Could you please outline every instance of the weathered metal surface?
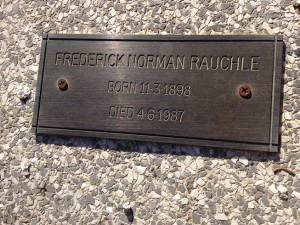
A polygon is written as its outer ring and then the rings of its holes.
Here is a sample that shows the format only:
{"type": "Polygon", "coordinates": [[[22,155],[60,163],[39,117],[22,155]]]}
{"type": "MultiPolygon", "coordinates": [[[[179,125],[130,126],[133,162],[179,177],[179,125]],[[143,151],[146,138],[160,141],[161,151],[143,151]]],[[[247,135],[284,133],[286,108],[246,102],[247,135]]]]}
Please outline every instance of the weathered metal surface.
{"type": "Polygon", "coordinates": [[[111,36],[89,35],[47,35],[43,40],[34,116],[32,125],[36,133],[89,136],[190,144],[219,147],[267,151],[277,151],[279,143],[278,133],[279,125],[282,67],[283,42],[281,36],[111,36]]]}

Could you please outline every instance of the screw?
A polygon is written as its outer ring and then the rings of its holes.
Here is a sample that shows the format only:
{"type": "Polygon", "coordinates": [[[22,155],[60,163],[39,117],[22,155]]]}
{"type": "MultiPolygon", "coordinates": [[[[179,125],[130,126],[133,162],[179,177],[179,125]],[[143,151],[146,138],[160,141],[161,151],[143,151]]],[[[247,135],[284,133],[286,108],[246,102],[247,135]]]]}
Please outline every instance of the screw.
{"type": "Polygon", "coordinates": [[[243,84],[245,85],[241,85],[238,90],[239,90],[239,95],[244,98],[250,98],[251,96],[251,90],[250,86],[243,84]]]}
{"type": "Polygon", "coordinates": [[[64,79],[60,79],[57,81],[57,85],[59,89],[63,91],[67,90],[68,86],[68,84],[66,80],[64,79]]]}

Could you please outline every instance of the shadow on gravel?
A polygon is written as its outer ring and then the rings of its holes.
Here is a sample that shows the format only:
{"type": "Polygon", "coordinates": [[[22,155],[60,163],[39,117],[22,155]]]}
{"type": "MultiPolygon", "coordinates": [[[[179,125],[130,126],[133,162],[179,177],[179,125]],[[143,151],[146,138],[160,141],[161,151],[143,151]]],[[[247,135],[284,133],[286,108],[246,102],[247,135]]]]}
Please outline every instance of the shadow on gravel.
{"type": "Polygon", "coordinates": [[[100,151],[109,150],[112,154],[120,152],[127,153],[141,153],[161,155],[179,156],[203,157],[209,159],[230,159],[233,157],[238,157],[245,156],[248,160],[253,161],[265,162],[272,161],[278,162],[280,159],[280,153],[263,152],[243,150],[236,150],[217,148],[196,146],[188,145],[184,145],[161,143],[152,142],[132,141],[112,139],[104,139],[84,137],[74,137],[50,135],[37,135],[36,140],[37,144],[44,143],[42,144],[53,145],[60,147],[65,146],[73,148],[77,152],[83,147],[92,150],[100,151]]]}

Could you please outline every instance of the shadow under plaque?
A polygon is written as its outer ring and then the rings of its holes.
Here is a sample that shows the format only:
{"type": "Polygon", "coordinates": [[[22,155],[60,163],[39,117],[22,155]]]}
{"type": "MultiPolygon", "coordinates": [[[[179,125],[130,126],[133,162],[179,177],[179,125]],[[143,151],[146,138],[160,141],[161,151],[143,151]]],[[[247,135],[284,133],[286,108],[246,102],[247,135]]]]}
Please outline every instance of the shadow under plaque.
{"type": "Polygon", "coordinates": [[[235,149],[277,152],[280,144],[279,136],[282,84],[283,40],[281,36],[265,35],[181,36],[153,36],[57,35],[51,34],[43,37],[42,48],[36,93],[35,107],[32,125],[35,133],[82,136],[196,145],[235,149]]]}

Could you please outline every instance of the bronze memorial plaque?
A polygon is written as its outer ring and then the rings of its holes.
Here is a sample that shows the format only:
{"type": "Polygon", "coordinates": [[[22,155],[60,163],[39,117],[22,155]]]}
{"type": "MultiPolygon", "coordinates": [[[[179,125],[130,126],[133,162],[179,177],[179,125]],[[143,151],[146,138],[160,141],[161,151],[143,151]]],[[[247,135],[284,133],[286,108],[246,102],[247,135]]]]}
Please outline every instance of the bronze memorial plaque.
{"type": "Polygon", "coordinates": [[[235,35],[213,36],[141,36],[69,35],[45,35],[43,40],[35,103],[35,110],[32,125],[35,133],[100,137],[173,143],[276,152],[279,146],[280,111],[283,51],[283,36],[263,35],[239,36],[235,35]]]}

